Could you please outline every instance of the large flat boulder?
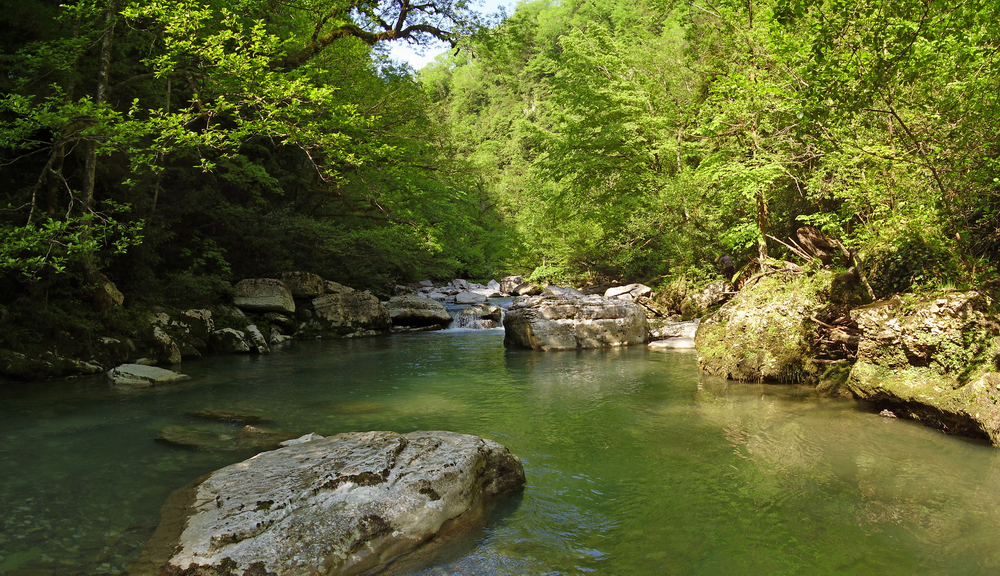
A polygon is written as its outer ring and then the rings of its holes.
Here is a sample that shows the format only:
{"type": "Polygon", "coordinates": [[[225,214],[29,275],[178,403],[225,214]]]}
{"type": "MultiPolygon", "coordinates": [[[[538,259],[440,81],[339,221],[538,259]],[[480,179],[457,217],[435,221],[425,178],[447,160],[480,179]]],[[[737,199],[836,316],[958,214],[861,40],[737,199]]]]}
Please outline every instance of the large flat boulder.
{"type": "Polygon", "coordinates": [[[404,295],[391,298],[386,305],[393,324],[399,326],[446,326],[452,322],[451,316],[445,306],[438,301],[431,298],[412,295],[404,295]]]}
{"type": "Polygon", "coordinates": [[[1000,446],[1000,321],[995,314],[990,298],[974,290],[927,297],[904,295],[858,308],[851,313],[861,332],[857,361],[851,370],[848,386],[854,395],[898,416],[917,420],[950,433],[985,437],[1000,446]]]}
{"type": "Polygon", "coordinates": [[[255,312],[268,312],[291,313],[295,312],[295,305],[292,292],[285,283],[280,280],[268,278],[243,279],[235,286],[236,294],[234,300],[235,306],[244,310],[255,312]]]}
{"type": "Polygon", "coordinates": [[[352,432],[327,438],[311,435],[217,471],[196,486],[175,495],[164,509],[162,521],[141,562],[130,573],[182,573],[188,576],[227,574],[356,574],[375,569],[398,556],[412,550],[444,530],[454,531],[467,521],[480,518],[484,509],[496,498],[522,490],[525,480],[520,460],[495,441],[457,433],[417,431],[402,435],[392,432],[352,432]]]}
{"type": "Polygon", "coordinates": [[[529,296],[515,299],[504,318],[505,344],[539,350],[566,350],[625,346],[645,343],[647,336],[646,315],[638,305],[624,300],[612,300],[597,296],[529,296]]]}

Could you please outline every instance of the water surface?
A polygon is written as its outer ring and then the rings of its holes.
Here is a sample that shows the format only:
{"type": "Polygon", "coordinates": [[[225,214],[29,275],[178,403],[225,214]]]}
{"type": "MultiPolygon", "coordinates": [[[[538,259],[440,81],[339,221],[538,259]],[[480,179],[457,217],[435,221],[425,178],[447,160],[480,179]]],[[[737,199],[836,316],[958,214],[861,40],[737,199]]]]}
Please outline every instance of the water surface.
{"type": "Polygon", "coordinates": [[[182,365],[192,380],[168,387],[130,391],[114,389],[100,378],[0,387],[0,575],[119,574],[156,527],[160,505],[172,491],[213,470],[252,455],[252,450],[202,451],[181,449],[151,440],[163,427],[206,425],[188,413],[201,409],[254,411],[273,421],[263,425],[292,435],[372,430],[444,429],[499,440],[523,459],[528,482],[524,495],[499,509],[496,521],[437,558],[433,565],[410,567],[411,574],[442,575],[603,574],[607,575],[1000,574],[1000,549],[993,544],[1000,525],[1000,460],[995,449],[906,422],[881,418],[848,401],[821,398],[802,387],[736,384],[698,375],[693,352],[635,349],[548,353],[503,349],[501,330],[409,334],[377,339],[295,342],[272,356],[211,357],[182,365]]]}

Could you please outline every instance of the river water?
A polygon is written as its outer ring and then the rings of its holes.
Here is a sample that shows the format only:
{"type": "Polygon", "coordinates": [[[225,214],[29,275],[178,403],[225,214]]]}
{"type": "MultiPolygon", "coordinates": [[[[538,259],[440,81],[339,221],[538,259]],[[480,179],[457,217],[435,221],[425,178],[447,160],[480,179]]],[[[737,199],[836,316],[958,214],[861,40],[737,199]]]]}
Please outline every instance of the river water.
{"type": "Polygon", "coordinates": [[[256,411],[273,420],[268,426],[292,435],[369,430],[443,429],[499,440],[523,459],[528,482],[524,495],[500,507],[492,524],[412,574],[437,575],[730,575],[835,574],[963,575],[1000,573],[1000,451],[980,443],[947,436],[910,422],[882,418],[851,401],[821,398],[804,387],[737,384],[699,375],[691,351],[650,352],[643,348],[550,353],[504,349],[502,329],[409,334],[375,339],[296,342],[269,356],[211,357],[182,365],[191,380],[173,386],[131,391],[114,389],[100,378],[0,387],[0,575],[30,576],[120,573],[157,526],[159,506],[172,491],[213,470],[253,455],[245,450],[197,451],[155,442],[153,438],[163,427],[205,425],[188,413],[201,409],[256,411]]]}

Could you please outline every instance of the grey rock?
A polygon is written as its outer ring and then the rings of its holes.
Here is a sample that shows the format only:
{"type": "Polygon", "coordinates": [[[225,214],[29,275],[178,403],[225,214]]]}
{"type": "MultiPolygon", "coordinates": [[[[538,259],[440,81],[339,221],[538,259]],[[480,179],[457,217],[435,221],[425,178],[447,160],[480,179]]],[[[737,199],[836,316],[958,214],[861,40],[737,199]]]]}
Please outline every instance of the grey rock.
{"type": "Polygon", "coordinates": [[[259,329],[254,323],[245,327],[244,332],[253,352],[260,354],[270,354],[270,349],[266,339],[259,329]]]}
{"type": "Polygon", "coordinates": [[[676,337],[663,340],[659,340],[651,342],[646,346],[650,349],[655,350],[680,349],[694,349],[696,346],[693,338],[685,337],[676,337]]]}
{"type": "Polygon", "coordinates": [[[369,293],[359,291],[334,283],[328,282],[328,293],[310,301],[313,314],[311,329],[319,329],[321,335],[346,336],[353,335],[373,335],[389,329],[392,323],[388,310],[377,298],[369,293]],[[331,284],[337,284],[331,291],[331,284]]]}
{"type": "Polygon", "coordinates": [[[182,357],[180,349],[170,336],[161,327],[155,326],[152,332],[152,338],[158,353],[158,363],[177,364],[181,362],[182,357]]]}
{"type": "Polygon", "coordinates": [[[542,296],[566,296],[581,297],[585,295],[582,292],[572,287],[562,287],[554,285],[549,285],[541,293],[542,296]]]}
{"type": "Polygon", "coordinates": [[[251,351],[251,346],[247,343],[245,334],[243,332],[229,328],[225,328],[212,332],[209,342],[213,350],[218,354],[223,354],[246,353],[251,351]]]}
{"type": "Polygon", "coordinates": [[[524,279],[520,276],[506,276],[500,280],[500,291],[509,294],[513,293],[517,287],[524,283],[524,279]]]}
{"type": "Polygon", "coordinates": [[[455,297],[456,304],[473,304],[486,302],[488,300],[487,296],[471,291],[461,291],[455,297]]]}
{"type": "Polygon", "coordinates": [[[455,326],[459,328],[478,329],[492,329],[500,326],[503,318],[503,309],[498,306],[487,304],[483,304],[467,308],[459,309],[455,319],[455,326]]]}
{"type": "Polygon", "coordinates": [[[573,297],[545,296],[517,297],[504,317],[505,344],[541,350],[565,350],[625,346],[645,343],[647,336],[646,318],[642,308],[632,302],[606,299],[599,296],[573,297]]]}
{"type": "Polygon", "coordinates": [[[282,446],[290,446],[316,440],[320,440],[325,437],[314,433],[310,433],[300,437],[284,441],[279,444],[282,446]]]}
{"type": "Polygon", "coordinates": [[[851,316],[860,330],[857,360],[851,369],[848,387],[855,397],[872,402],[878,408],[888,408],[900,418],[913,419],[951,434],[985,437],[1000,447],[1000,323],[991,297],[976,291],[945,293],[931,297],[911,294],[903,294],[851,310],[851,316]]]}
{"type": "Polygon", "coordinates": [[[203,309],[191,309],[183,312],[184,319],[184,323],[189,326],[191,335],[202,340],[207,342],[208,337],[215,328],[215,325],[211,310],[203,309]]]}
{"type": "Polygon", "coordinates": [[[291,292],[294,298],[314,298],[326,293],[326,280],[316,274],[298,271],[296,272],[286,272],[282,274],[281,279],[291,292]]]}
{"type": "Polygon", "coordinates": [[[236,286],[236,295],[234,299],[234,304],[241,309],[257,312],[295,313],[295,305],[292,294],[288,287],[280,280],[268,278],[259,278],[257,279],[246,279],[239,282],[236,286]]]}
{"type": "Polygon", "coordinates": [[[537,284],[525,282],[527,283],[522,283],[516,286],[510,293],[516,296],[530,296],[541,295],[545,289],[537,284]]]}
{"type": "Polygon", "coordinates": [[[150,557],[167,557],[161,571],[216,575],[224,564],[234,574],[273,572],[279,574],[357,574],[379,568],[389,561],[422,545],[446,526],[449,532],[476,518],[495,499],[522,489],[525,481],[520,460],[497,442],[463,434],[419,431],[402,435],[392,432],[345,433],[325,438],[301,437],[286,446],[214,472],[200,484],[172,500],[185,503],[175,509],[165,507],[160,531],[145,553],[150,557]]]}
{"type": "Polygon", "coordinates": [[[388,311],[394,325],[407,326],[447,326],[452,320],[451,316],[446,308],[438,301],[430,298],[417,296],[397,296],[390,299],[386,305],[388,311]]]}
{"type": "Polygon", "coordinates": [[[115,385],[133,387],[147,387],[169,383],[187,379],[186,375],[161,368],[136,364],[125,364],[108,371],[107,376],[115,385]]]}
{"type": "Polygon", "coordinates": [[[292,330],[295,326],[295,321],[291,318],[282,314],[274,312],[267,312],[264,316],[269,322],[286,330],[292,330]]]}
{"type": "Polygon", "coordinates": [[[623,286],[610,288],[605,291],[604,298],[616,298],[635,302],[639,297],[649,297],[654,292],[650,287],[643,284],[635,283],[623,286]]]}
{"type": "Polygon", "coordinates": [[[671,338],[681,337],[693,339],[696,333],[701,320],[683,321],[675,321],[660,319],[655,320],[648,320],[649,336],[649,340],[661,340],[671,338]]]}

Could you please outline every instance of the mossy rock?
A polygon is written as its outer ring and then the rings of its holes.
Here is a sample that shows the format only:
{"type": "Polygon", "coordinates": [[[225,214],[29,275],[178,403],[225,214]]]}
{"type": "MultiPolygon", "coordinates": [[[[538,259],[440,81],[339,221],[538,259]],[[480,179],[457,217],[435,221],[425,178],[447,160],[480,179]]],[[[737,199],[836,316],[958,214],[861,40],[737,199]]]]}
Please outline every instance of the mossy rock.
{"type": "Polygon", "coordinates": [[[1000,324],[991,299],[975,290],[923,296],[901,295],[857,309],[851,313],[861,330],[857,361],[851,371],[849,386],[855,396],[889,409],[899,416],[914,419],[949,433],[987,438],[1000,446],[1000,324]]]}
{"type": "Polygon", "coordinates": [[[817,382],[821,370],[813,360],[816,354],[814,347],[816,319],[825,322],[844,314],[859,301],[857,295],[836,286],[837,272],[826,269],[805,273],[785,268],[758,277],[719,310],[703,319],[696,334],[699,368],[710,374],[741,381],[764,381],[786,383],[817,382]]]}

